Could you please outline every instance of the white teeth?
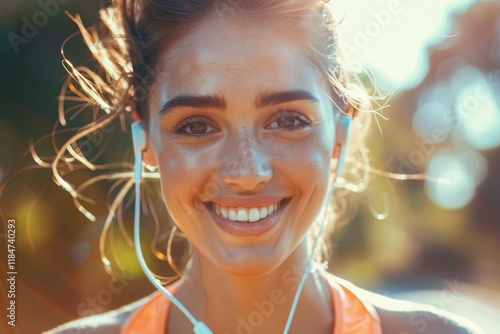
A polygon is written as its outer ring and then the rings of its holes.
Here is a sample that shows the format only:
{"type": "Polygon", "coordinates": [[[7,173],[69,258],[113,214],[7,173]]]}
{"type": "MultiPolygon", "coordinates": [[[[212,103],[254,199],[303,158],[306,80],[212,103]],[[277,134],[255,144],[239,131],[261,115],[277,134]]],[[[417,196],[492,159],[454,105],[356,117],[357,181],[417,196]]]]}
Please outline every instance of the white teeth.
{"type": "Polygon", "coordinates": [[[238,221],[248,221],[248,215],[245,209],[239,209],[238,212],[238,216],[237,214],[238,221]]]}
{"type": "Polygon", "coordinates": [[[236,221],[237,219],[237,217],[235,209],[229,209],[228,218],[233,221],[236,221]]]}
{"type": "Polygon", "coordinates": [[[264,218],[267,217],[267,209],[266,207],[262,207],[259,212],[259,214],[260,218],[264,218]]]}
{"type": "Polygon", "coordinates": [[[243,208],[242,207],[236,208],[223,207],[212,202],[212,207],[216,214],[220,215],[223,217],[232,221],[247,222],[255,222],[265,218],[278,210],[281,202],[265,207],[261,207],[243,208]]]}
{"type": "Polygon", "coordinates": [[[260,219],[260,217],[259,210],[256,208],[252,208],[249,213],[249,218],[248,216],[250,222],[254,222],[260,219]]]}

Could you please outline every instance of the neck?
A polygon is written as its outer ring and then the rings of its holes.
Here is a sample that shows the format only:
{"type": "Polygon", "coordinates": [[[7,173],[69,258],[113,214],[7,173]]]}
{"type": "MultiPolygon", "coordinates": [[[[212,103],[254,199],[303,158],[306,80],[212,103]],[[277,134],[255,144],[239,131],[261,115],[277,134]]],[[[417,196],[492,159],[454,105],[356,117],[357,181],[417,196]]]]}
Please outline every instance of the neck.
{"type": "MultiPolygon", "coordinates": [[[[305,239],[284,263],[269,273],[256,277],[239,277],[228,274],[215,267],[195,250],[193,256],[191,265],[185,276],[185,281],[179,289],[178,295],[186,304],[196,318],[204,320],[214,333],[278,333],[284,328],[300,281],[306,269],[309,254],[305,239]]],[[[306,328],[311,329],[311,323],[321,328],[330,327],[332,314],[331,300],[328,286],[322,277],[322,271],[315,268],[308,276],[300,297],[292,324],[292,328],[306,328]],[[320,319],[309,315],[316,314],[320,319]],[[300,316],[307,313],[308,317],[300,316]]]]}

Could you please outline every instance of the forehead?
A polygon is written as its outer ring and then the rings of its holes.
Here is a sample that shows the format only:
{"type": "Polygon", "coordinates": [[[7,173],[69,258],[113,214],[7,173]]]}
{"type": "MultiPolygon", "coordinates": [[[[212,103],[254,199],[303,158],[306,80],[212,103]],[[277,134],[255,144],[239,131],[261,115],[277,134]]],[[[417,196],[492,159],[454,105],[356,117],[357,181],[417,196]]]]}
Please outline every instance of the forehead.
{"type": "Polygon", "coordinates": [[[166,48],[158,63],[157,73],[161,74],[157,83],[167,98],[180,94],[210,94],[229,86],[233,88],[239,87],[247,92],[254,90],[318,89],[322,82],[318,71],[306,58],[302,51],[307,42],[291,31],[276,25],[263,24],[246,19],[221,19],[215,17],[203,21],[181,38],[166,48]]]}

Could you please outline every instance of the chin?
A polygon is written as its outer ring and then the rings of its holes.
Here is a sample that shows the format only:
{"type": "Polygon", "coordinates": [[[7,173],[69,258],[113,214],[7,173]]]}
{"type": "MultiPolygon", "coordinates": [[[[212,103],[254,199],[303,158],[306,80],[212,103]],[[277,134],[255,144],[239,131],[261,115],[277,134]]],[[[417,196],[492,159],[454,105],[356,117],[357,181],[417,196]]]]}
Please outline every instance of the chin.
{"type": "Polygon", "coordinates": [[[216,261],[214,264],[218,269],[229,275],[240,277],[249,277],[247,278],[264,276],[275,270],[283,262],[277,261],[275,253],[272,258],[268,257],[255,256],[244,257],[240,255],[223,261],[216,261]]]}

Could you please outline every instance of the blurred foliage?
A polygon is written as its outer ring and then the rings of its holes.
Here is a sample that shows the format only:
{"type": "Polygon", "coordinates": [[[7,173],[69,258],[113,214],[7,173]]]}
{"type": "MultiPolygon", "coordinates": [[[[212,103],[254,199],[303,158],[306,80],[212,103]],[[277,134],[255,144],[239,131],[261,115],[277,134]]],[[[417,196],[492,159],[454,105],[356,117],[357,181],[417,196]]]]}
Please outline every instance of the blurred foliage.
{"type": "MultiPolygon", "coordinates": [[[[112,309],[141,297],[154,290],[141,275],[133,248],[118,229],[109,236],[116,249],[107,250],[116,256],[118,267],[123,267],[123,275],[115,282],[106,274],[100,261],[98,241],[107,210],[106,200],[110,183],[95,184],[87,193],[98,203],[91,208],[98,218],[94,224],[88,221],[75,207],[70,196],[54,184],[49,170],[34,168],[15,174],[34,163],[27,151],[31,139],[35,141],[50,133],[57,118],[57,99],[65,73],[61,65],[60,46],[66,38],[78,30],[64,12],[79,13],[88,26],[95,22],[98,5],[97,1],[71,1],[59,5],[57,10],[27,43],[19,44],[17,53],[6,36],[13,31],[20,35],[26,18],[31,21],[41,9],[38,2],[1,0],[0,38],[0,179],[5,187],[0,203],[5,218],[14,218],[17,222],[18,308],[18,333],[36,333],[79,316],[112,309]]],[[[442,288],[444,278],[456,279],[500,291],[500,243],[500,150],[497,146],[478,153],[485,158],[487,170],[484,180],[475,188],[475,195],[469,204],[459,209],[445,210],[429,199],[424,181],[398,181],[382,176],[373,176],[369,189],[362,195],[351,196],[352,206],[358,208],[354,221],[336,230],[330,270],[359,284],[383,291],[405,290],[420,287],[442,288]],[[388,213],[387,218],[378,221],[376,213],[388,213]]],[[[382,134],[375,125],[367,141],[372,154],[372,167],[391,172],[423,172],[434,154],[424,153],[425,161],[409,170],[401,164],[416,150],[422,150],[422,139],[412,129],[412,121],[422,92],[431,85],[447,81],[458,68],[446,67],[450,60],[459,58],[486,73],[493,73],[500,68],[500,57],[495,46],[500,38],[500,6],[493,2],[480,2],[458,17],[455,22],[463,33],[449,46],[446,41],[429,49],[430,71],[418,86],[396,94],[384,114],[391,121],[381,121],[382,134]]],[[[91,141],[93,153],[112,145],[129,146],[129,134],[105,133],[99,143],[91,141]]],[[[77,36],[68,43],[69,58],[78,64],[93,64],[77,36]]],[[[158,273],[169,274],[162,262],[149,255],[149,261],[158,273]]],[[[113,150],[104,150],[100,160],[113,161],[119,158],[113,150]]],[[[75,174],[73,182],[82,182],[92,176],[91,172],[82,171],[75,174]]],[[[132,213],[126,210],[123,217],[127,232],[131,233],[132,213]]],[[[51,152],[51,140],[45,140],[39,148],[42,155],[51,152]]],[[[433,153],[450,144],[449,140],[433,146],[433,153]]],[[[176,251],[184,250],[187,244],[179,242],[176,251]]],[[[153,224],[146,219],[146,229],[153,231],[153,224]]],[[[0,263],[4,266],[5,253],[3,245],[0,263]]],[[[160,240],[158,248],[165,247],[165,240],[160,240]]],[[[2,269],[0,277],[3,281],[6,270],[2,269]]],[[[166,222],[168,218],[164,211],[161,217],[166,222]]],[[[151,232],[144,237],[152,239],[151,232]]]]}

